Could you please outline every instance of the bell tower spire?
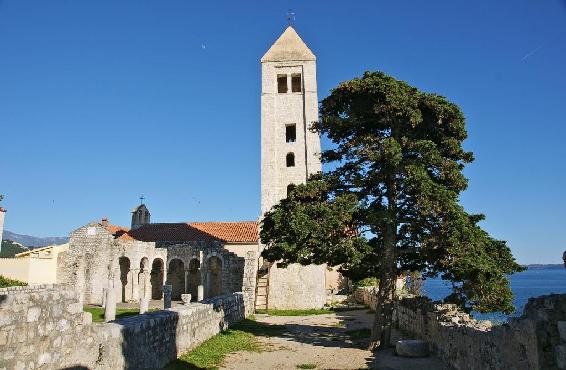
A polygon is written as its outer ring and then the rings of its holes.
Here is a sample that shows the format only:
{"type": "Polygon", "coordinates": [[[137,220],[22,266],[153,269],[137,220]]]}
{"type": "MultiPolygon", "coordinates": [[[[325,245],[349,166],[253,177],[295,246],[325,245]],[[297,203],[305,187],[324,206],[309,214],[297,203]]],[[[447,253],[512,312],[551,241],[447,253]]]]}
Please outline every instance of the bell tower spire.
{"type": "Polygon", "coordinates": [[[290,24],[261,59],[262,72],[261,119],[261,190],[262,194],[261,203],[262,215],[287,195],[294,185],[304,183],[311,174],[321,171],[319,135],[308,130],[312,123],[318,119],[318,104],[316,74],[316,57],[290,24]]]}

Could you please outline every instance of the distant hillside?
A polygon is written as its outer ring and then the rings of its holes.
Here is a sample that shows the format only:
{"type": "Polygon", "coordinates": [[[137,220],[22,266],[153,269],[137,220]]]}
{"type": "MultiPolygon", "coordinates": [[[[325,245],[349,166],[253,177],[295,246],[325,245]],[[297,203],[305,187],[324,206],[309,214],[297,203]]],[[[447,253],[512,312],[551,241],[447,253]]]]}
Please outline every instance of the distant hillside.
{"type": "Polygon", "coordinates": [[[29,249],[21,244],[13,241],[4,239],[1,244],[0,253],[0,258],[10,258],[15,256],[15,254],[27,251],[29,249]]]}
{"type": "Polygon", "coordinates": [[[41,247],[51,245],[55,245],[67,243],[69,239],[68,237],[36,237],[27,235],[23,235],[14,233],[5,229],[2,238],[5,240],[9,240],[14,241],[23,245],[27,247],[41,247]]]}
{"type": "Polygon", "coordinates": [[[564,264],[530,264],[526,266],[529,267],[527,268],[531,270],[540,269],[565,269],[564,264]]]}

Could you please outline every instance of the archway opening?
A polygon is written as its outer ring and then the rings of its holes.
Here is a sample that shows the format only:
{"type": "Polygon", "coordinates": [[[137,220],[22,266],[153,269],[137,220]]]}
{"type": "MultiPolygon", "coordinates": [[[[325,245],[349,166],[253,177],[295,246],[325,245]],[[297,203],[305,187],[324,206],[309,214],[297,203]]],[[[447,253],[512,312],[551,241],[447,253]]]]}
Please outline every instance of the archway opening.
{"type": "Polygon", "coordinates": [[[129,258],[125,257],[120,257],[119,260],[120,273],[121,291],[121,302],[128,302],[131,298],[131,293],[129,289],[127,289],[128,285],[132,283],[128,281],[128,275],[130,271],[130,262],[129,258]]]}
{"type": "Polygon", "coordinates": [[[153,260],[150,280],[151,284],[152,296],[151,298],[155,300],[159,300],[163,298],[164,268],[164,264],[162,259],[158,258],[153,260]]]}
{"type": "Polygon", "coordinates": [[[174,259],[170,261],[167,274],[167,280],[172,287],[172,291],[171,296],[172,300],[181,300],[181,294],[185,293],[185,272],[184,263],[179,259],[174,259]]]}
{"type": "Polygon", "coordinates": [[[207,297],[212,297],[217,296],[222,294],[222,260],[215,256],[208,258],[207,269],[207,297]]]}

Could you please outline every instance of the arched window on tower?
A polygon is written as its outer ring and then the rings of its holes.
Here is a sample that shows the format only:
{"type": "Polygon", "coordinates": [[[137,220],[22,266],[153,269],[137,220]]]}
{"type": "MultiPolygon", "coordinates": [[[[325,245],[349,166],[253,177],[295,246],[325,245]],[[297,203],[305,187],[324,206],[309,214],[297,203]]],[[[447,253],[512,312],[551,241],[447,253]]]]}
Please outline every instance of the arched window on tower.
{"type": "Polygon", "coordinates": [[[294,153],[288,153],[286,157],[286,166],[289,167],[294,167],[295,165],[295,157],[294,153]]]}
{"type": "Polygon", "coordinates": [[[295,188],[297,186],[294,184],[289,184],[287,187],[287,198],[290,195],[295,188]]]}

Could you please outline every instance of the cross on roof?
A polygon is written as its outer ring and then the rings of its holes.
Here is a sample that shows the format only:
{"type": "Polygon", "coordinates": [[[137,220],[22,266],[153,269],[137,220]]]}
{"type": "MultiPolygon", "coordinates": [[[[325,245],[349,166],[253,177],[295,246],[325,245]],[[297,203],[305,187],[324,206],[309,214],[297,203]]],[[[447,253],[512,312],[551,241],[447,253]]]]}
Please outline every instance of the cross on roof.
{"type": "Polygon", "coordinates": [[[144,195],[142,194],[139,199],[140,199],[140,204],[143,204],[143,202],[145,199],[144,195]]]}
{"type": "Polygon", "coordinates": [[[287,13],[287,17],[288,25],[291,26],[292,26],[292,24],[295,19],[295,14],[290,8],[287,13]]]}

